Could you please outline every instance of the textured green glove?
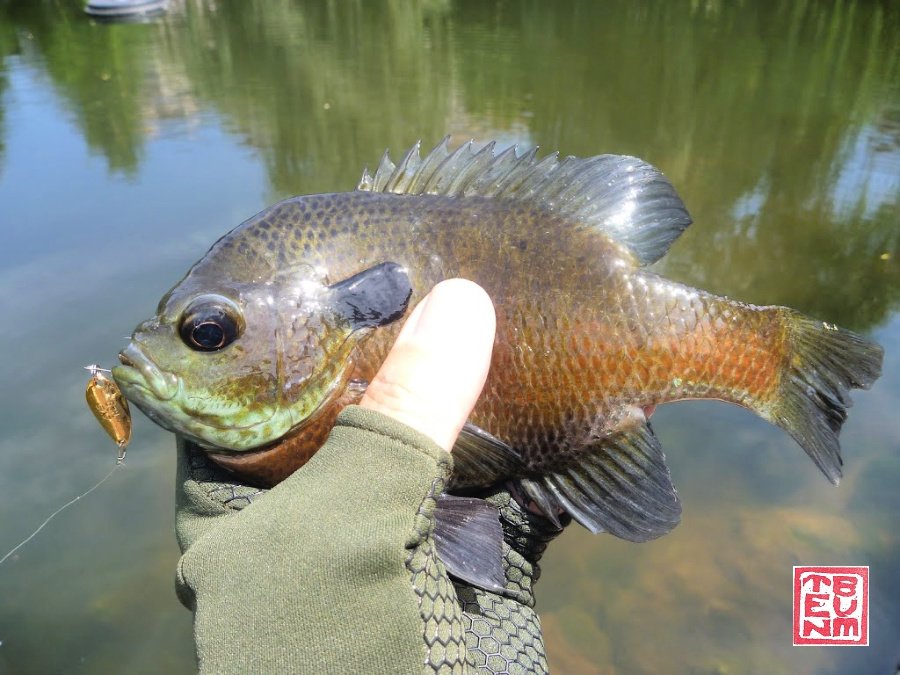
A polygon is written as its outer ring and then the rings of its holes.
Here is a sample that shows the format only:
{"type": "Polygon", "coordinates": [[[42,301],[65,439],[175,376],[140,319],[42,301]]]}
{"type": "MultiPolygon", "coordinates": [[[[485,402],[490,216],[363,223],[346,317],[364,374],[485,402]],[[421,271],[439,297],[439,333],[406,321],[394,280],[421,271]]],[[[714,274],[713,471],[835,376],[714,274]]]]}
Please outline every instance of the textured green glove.
{"type": "MultiPolygon", "coordinates": [[[[471,672],[523,674],[528,673],[544,673],[548,671],[539,619],[534,609],[533,586],[540,576],[538,562],[550,541],[563,531],[546,519],[522,508],[505,487],[496,487],[479,495],[498,508],[504,533],[503,558],[506,591],[502,594],[496,594],[458,582],[454,583],[458,601],[462,607],[467,659],[471,672]]],[[[561,518],[564,527],[572,519],[564,514],[561,518]]]]}
{"type": "Polygon", "coordinates": [[[201,672],[413,673],[418,672],[546,672],[546,662],[531,590],[539,572],[536,564],[548,541],[560,531],[547,521],[524,510],[502,489],[485,495],[502,513],[506,591],[502,596],[450,581],[431,539],[435,501],[452,469],[452,458],[427,437],[379,413],[351,406],[342,413],[329,440],[305,467],[268,492],[240,485],[191,444],[179,442],[177,535],[184,554],[179,564],[177,586],[180,600],[194,612],[196,645],[201,672]]]}

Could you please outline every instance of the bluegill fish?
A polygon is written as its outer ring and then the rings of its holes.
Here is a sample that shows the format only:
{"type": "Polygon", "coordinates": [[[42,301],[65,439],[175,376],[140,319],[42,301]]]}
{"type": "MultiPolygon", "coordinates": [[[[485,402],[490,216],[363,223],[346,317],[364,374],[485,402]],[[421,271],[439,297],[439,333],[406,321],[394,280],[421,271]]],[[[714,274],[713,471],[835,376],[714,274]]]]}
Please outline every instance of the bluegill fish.
{"type": "Polygon", "coordinates": [[[445,141],[422,159],[416,145],[395,165],[386,154],[374,175],[365,173],[357,191],[294,197],[273,205],[223,236],[160,301],[156,315],[138,326],[112,374],[127,398],[154,421],[206,449],[216,461],[259,483],[273,484],[303,464],[322,443],[338,411],[359,398],[389,350],[406,310],[442,279],[464,276],[486,288],[497,309],[497,334],[488,383],[454,450],[453,488],[478,487],[511,478],[548,515],[566,511],[587,528],[640,542],[662,535],[678,524],[681,508],[659,443],[647,422],[646,409],[673,400],[711,398],[737,403],[788,432],[834,484],[842,474],[838,434],[850,404],[849,389],[869,387],[880,374],[883,349],[859,335],[784,307],[760,307],[724,298],[668,280],[648,270],[691,221],[672,184],[655,168],[634,157],[605,155],[584,159],[526,154],[467,144],[450,153],[445,141]]]}

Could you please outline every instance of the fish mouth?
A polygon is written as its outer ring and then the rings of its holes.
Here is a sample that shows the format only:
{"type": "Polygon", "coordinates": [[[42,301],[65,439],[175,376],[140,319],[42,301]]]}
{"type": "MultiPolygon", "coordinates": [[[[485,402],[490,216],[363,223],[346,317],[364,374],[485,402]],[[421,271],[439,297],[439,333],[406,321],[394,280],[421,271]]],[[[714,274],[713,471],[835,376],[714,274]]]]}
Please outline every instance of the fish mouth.
{"type": "Polygon", "coordinates": [[[167,401],[173,398],[178,390],[178,379],[174,374],[161,370],[143,352],[138,344],[133,341],[117,355],[122,365],[114,367],[111,371],[116,382],[126,389],[129,385],[142,388],[151,392],[159,401],[167,401]]]}

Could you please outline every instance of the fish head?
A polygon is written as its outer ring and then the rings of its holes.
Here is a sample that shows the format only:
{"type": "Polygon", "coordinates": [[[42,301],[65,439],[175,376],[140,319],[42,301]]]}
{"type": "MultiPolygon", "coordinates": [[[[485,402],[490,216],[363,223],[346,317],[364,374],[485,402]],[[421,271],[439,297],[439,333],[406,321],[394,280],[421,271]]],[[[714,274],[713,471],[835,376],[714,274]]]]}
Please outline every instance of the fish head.
{"type": "Polygon", "coordinates": [[[190,274],[160,301],[156,316],[138,325],[111,374],[125,396],[154,422],[206,448],[245,451],[264,447],[315,417],[324,405],[342,395],[351,373],[354,347],[375,328],[395,321],[405,313],[412,291],[406,270],[393,263],[382,263],[334,284],[309,265],[249,281],[221,281],[190,274]]]}

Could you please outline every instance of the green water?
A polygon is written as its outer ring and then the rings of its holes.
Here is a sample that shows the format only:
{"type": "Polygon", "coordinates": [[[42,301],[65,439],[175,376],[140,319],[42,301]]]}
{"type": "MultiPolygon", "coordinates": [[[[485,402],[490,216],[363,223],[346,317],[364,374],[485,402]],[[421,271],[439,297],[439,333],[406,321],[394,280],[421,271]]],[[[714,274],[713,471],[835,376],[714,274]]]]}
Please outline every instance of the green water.
{"type": "MultiPolygon", "coordinates": [[[[155,24],[94,25],[71,2],[0,1],[0,412],[0,556],[52,511],[107,473],[115,453],[83,405],[84,363],[112,364],[124,337],[216,237],[268,204],[287,195],[353,188],[364,165],[374,165],[385,148],[403,149],[416,140],[491,138],[580,155],[609,152],[639,155],[665,170],[696,219],[660,268],[681,281],[757,303],[780,303],[870,334],[886,346],[885,374],[872,391],[860,394],[843,433],[846,479],[835,490],[788,437],[743,411],[713,402],[661,408],[654,421],[685,507],[684,522],[672,535],[642,546],[572,528],[549,550],[537,592],[551,665],[556,673],[893,673],[900,656],[900,207],[900,8],[888,2],[759,1],[569,2],[187,0],[155,24]],[[871,646],[857,648],[791,647],[791,573],[795,563],[871,566],[871,646]]],[[[109,482],[63,514],[0,569],[0,673],[188,672],[194,667],[189,616],[174,596],[173,446],[172,437],[139,416],[126,465],[109,482]]]]}

